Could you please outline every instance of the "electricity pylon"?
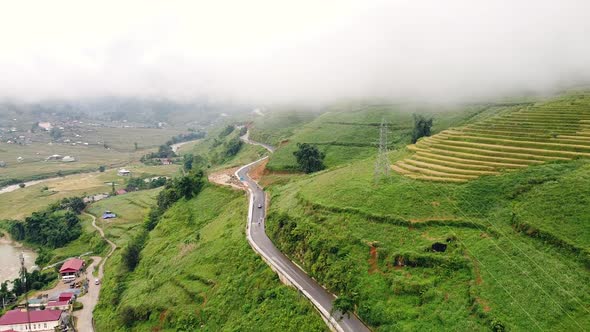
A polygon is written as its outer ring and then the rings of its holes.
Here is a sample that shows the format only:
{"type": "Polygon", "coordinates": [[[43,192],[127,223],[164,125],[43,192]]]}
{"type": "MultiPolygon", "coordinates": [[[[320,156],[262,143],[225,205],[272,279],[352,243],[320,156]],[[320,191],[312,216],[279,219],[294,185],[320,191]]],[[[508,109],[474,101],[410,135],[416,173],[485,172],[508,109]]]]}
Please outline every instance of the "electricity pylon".
{"type": "Polygon", "coordinates": [[[29,309],[28,295],[27,292],[28,291],[27,284],[27,275],[26,277],[27,271],[25,266],[25,262],[24,255],[21,251],[20,257],[21,267],[20,271],[20,275],[25,297],[25,307],[27,316],[28,330],[31,330],[31,323],[29,309]]]}
{"type": "Polygon", "coordinates": [[[379,143],[378,154],[375,165],[375,170],[374,177],[375,183],[378,183],[382,178],[386,178],[389,174],[390,164],[387,153],[388,153],[387,142],[388,129],[384,118],[380,125],[380,134],[379,143]]]}

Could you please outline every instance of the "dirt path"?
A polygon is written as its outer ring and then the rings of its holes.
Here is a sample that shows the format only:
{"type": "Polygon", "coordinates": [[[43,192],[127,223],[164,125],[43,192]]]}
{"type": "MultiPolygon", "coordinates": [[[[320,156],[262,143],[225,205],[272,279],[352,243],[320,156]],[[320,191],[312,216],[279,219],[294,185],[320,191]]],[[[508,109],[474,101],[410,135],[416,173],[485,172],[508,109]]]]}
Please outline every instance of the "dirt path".
{"type": "Polygon", "coordinates": [[[83,309],[75,312],[74,315],[77,319],[77,331],[84,332],[94,331],[93,324],[93,311],[98,301],[102,282],[98,285],[94,284],[93,272],[98,264],[98,269],[97,278],[102,280],[104,273],[104,265],[106,261],[113,253],[117,247],[115,243],[106,238],[102,229],[96,225],[96,217],[91,214],[84,212],[84,213],[92,218],[92,226],[99,232],[101,236],[112,248],[103,260],[100,256],[92,257],[94,261],[88,267],[86,272],[89,277],[89,284],[88,293],[78,299],[83,305],[83,309]]]}

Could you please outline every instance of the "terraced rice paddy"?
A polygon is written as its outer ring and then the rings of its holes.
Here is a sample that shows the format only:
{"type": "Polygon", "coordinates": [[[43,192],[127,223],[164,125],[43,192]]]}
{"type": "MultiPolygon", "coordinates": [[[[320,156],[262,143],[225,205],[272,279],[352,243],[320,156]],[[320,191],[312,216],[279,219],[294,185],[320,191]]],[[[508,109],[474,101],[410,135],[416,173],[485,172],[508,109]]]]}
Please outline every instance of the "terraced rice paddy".
{"type": "Polygon", "coordinates": [[[411,157],[396,163],[390,167],[398,173],[411,178],[422,180],[448,182],[464,182],[485,175],[496,175],[503,171],[513,170],[554,160],[569,160],[580,157],[590,158],[590,98],[581,95],[579,98],[562,100],[515,110],[478,122],[462,127],[445,130],[436,135],[422,139],[407,148],[415,153],[411,157]]]}

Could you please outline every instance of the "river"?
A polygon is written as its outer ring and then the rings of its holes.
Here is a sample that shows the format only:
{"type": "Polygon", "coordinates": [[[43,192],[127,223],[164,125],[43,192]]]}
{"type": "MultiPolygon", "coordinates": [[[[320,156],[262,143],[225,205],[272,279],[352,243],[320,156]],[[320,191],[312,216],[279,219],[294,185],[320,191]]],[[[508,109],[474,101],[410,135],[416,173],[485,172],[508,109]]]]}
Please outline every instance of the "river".
{"type": "Polygon", "coordinates": [[[27,270],[30,272],[34,264],[37,255],[33,250],[24,247],[20,244],[10,240],[6,235],[0,238],[0,282],[4,282],[6,280],[12,280],[18,277],[20,268],[20,254],[23,253],[27,270]]]}

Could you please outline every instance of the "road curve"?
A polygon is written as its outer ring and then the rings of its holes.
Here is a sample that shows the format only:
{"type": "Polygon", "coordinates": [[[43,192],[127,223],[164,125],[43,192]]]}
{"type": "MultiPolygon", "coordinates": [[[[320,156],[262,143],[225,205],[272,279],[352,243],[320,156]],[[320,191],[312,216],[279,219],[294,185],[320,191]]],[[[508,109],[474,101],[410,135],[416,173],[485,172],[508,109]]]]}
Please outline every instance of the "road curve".
{"type": "MultiPolygon", "coordinates": [[[[300,267],[295,264],[285,255],[276,248],[265,232],[266,204],[266,194],[258,184],[249,177],[248,173],[252,167],[269,157],[265,157],[242,167],[236,172],[236,176],[247,186],[250,198],[247,228],[247,237],[250,244],[253,248],[282,279],[296,288],[307,298],[311,301],[331,330],[343,332],[354,331],[370,331],[358,317],[354,314],[342,316],[339,312],[332,313],[333,302],[336,297],[307,275],[300,267]]],[[[247,143],[260,145],[272,152],[273,148],[264,144],[250,141],[247,134],[241,137],[247,143]]]]}

